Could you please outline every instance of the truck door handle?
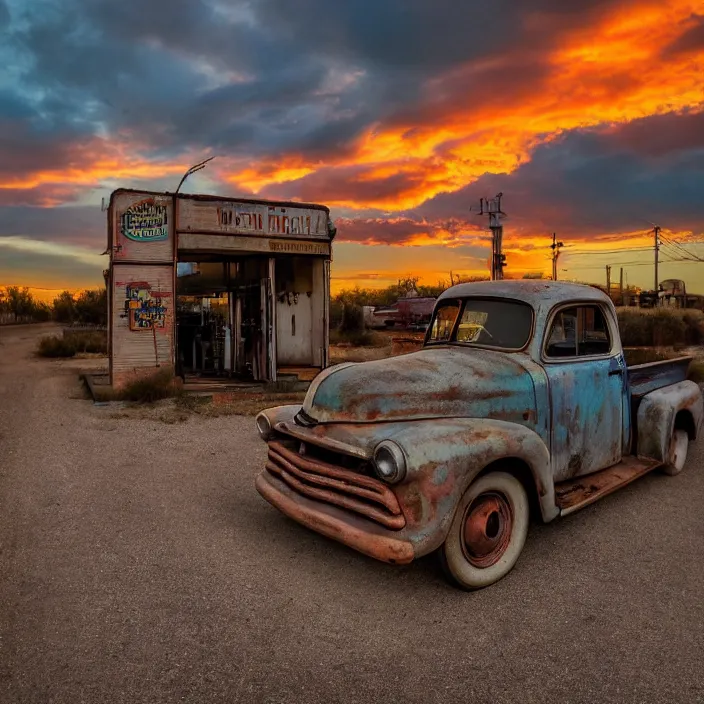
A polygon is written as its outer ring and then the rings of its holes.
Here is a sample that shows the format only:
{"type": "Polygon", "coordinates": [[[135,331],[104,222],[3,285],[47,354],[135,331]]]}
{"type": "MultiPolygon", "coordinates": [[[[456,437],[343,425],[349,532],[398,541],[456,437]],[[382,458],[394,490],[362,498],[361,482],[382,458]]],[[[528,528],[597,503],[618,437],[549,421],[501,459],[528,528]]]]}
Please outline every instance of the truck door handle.
{"type": "Polygon", "coordinates": [[[619,369],[610,370],[608,373],[609,376],[617,376],[615,375],[622,376],[623,372],[622,368],[617,368],[619,369]]]}

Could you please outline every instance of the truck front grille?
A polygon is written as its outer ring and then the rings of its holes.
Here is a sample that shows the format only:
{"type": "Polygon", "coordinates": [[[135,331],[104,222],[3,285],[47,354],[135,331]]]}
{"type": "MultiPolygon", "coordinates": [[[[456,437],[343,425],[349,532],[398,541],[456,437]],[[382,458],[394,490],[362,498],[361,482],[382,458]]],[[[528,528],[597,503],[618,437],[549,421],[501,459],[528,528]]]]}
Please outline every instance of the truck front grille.
{"type": "Polygon", "coordinates": [[[298,493],[313,499],[338,506],[362,515],[392,530],[401,530],[405,525],[405,519],[401,512],[397,499],[389,487],[379,480],[291,451],[278,442],[273,441],[269,443],[268,459],[265,469],[277,476],[298,493]]]}

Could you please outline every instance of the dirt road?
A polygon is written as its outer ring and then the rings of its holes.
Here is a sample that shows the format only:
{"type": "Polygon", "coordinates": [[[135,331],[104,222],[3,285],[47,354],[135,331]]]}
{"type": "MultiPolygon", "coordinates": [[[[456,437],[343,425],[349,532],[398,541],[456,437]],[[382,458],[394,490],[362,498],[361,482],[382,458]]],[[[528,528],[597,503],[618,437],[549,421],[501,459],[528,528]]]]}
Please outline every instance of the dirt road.
{"type": "Polygon", "coordinates": [[[704,457],[700,443],[683,474],[671,479],[657,473],[567,519],[533,529],[518,567],[500,584],[470,595],[447,586],[431,558],[401,569],[378,564],[293,524],[268,506],[254,491],[253,480],[265,457],[249,418],[194,418],[179,424],[110,418],[112,411],[81,399],[75,370],[85,363],[34,360],[30,354],[41,328],[0,329],[0,696],[2,703],[303,702],[687,702],[704,701],[704,457]]]}

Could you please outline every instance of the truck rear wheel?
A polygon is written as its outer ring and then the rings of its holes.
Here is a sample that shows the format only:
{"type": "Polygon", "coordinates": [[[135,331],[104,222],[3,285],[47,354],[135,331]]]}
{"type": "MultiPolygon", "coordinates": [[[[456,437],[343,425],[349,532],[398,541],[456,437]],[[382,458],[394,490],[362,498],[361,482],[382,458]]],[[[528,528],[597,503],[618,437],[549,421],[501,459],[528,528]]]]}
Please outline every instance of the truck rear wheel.
{"type": "Polygon", "coordinates": [[[504,577],[516,563],[525,543],[529,524],[529,502],[524,488],[520,481],[510,474],[502,472],[492,472],[481,477],[470,486],[460,501],[447,538],[440,551],[441,561],[448,577],[461,588],[471,590],[486,587],[504,577]]]}
{"type": "Polygon", "coordinates": [[[686,460],[688,450],[689,438],[687,431],[682,429],[674,429],[669,450],[669,458],[667,463],[663,465],[662,469],[667,475],[674,476],[680,473],[684,467],[686,460]]]}

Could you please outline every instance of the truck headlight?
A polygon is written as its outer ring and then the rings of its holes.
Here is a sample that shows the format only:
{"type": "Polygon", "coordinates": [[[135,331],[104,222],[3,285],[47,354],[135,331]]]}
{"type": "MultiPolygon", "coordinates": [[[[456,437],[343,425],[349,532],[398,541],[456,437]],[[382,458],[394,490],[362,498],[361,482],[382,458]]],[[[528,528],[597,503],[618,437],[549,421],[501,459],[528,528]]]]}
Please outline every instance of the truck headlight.
{"type": "Polygon", "coordinates": [[[388,440],[381,442],[375,449],[373,460],[376,472],[380,479],[390,484],[397,483],[404,479],[406,472],[406,460],[402,450],[395,442],[388,440]]]}
{"type": "Polygon", "coordinates": [[[256,418],[256,426],[259,434],[262,440],[266,441],[270,439],[272,429],[271,424],[268,418],[262,411],[256,418]]]}

